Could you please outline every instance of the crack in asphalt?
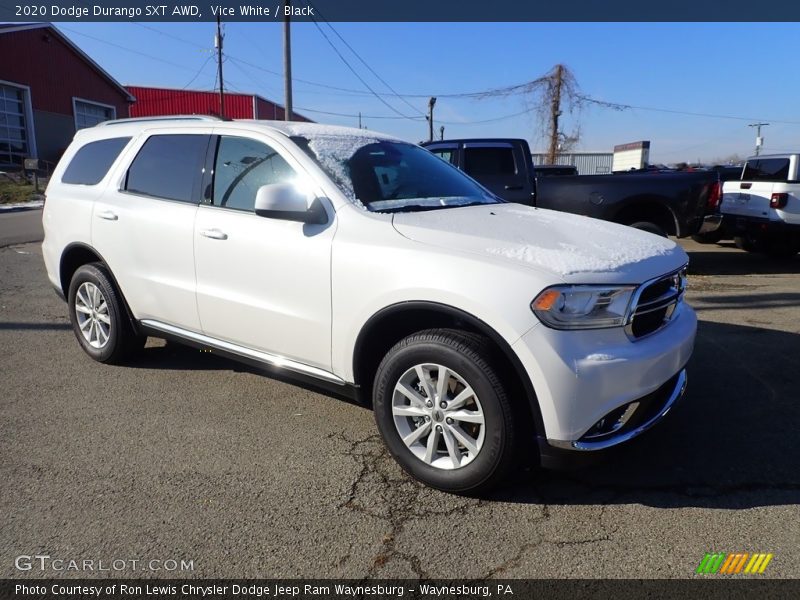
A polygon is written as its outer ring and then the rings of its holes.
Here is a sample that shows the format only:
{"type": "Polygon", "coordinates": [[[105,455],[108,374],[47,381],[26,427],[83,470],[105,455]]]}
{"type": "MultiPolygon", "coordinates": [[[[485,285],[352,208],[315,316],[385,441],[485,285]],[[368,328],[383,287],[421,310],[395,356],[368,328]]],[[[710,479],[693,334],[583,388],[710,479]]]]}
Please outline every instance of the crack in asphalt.
{"type": "Polygon", "coordinates": [[[425,501],[424,496],[439,493],[415,481],[405,474],[391,457],[377,433],[361,439],[353,440],[340,433],[327,436],[348,445],[344,454],[354,459],[359,466],[358,472],[351,483],[345,500],[339,504],[339,508],[345,508],[387,522],[389,530],[381,540],[381,547],[373,559],[364,579],[374,578],[381,568],[395,558],[406,562],[416,577],[422,579],[430,577],[418,556],[403,551],[397,547],[397,540],[409,519],[462,515],[485,504],[482,499],[461,498],[461,503],[443,510],[438,510],[425,501]],[[380,502],[366,503],[359,500],[370,486],[375,488],[380,502]]]}
{"type": "MultiPolygon", "coordinates": [[[[486,499],[455,497],[457,504],[439,510],[425,500],[425,495],[440,494],[407,476],[389,454],[377,432],[361,439],[351,439],[339,432],[327,437],[346,445],[344,454],[354,460],[358,469],[346,492],[345,498],[337,507],[360,513],[387,523],[388,531],[380,541],[380,548],[373,557],[363,580],[374,579],[381,569],[393,560],[405,561],[417,579],[431,578],[418,555],[401,550],[396,543],[409,520],[466,514],[482,506],[498,501],[513,501],[524,497],[527,504],[533,500],[541,507],[541,514],[530,523],[540,526],[554,518],[551,506],[569,502],[575,495],[574,491],[561,494],[547,486],[572,485],[606,497],[602,499],[598,516],[598,526],[602,534],[578,539],[553,539],[545,537],[519,546],[512,557],[487,570],[479,579],[492,579],[521,565],[526,554],[548,544],[564,547],[612,542],[620,526],[610,528],[603,522],[607,509],[631,494],[673,494],[695,499],[713,498],[754,492],[773,491],[800,492],[800,483],[749,482],[730,484],[715,484],[684,482],[660,485],[641,485],[594,483],[560,474],[526,485],[509,496],[495,494],[486,499]],[[371,496],[375,502],[364,501],[371,496]]],[[[338,561],[339,567],[348,561],[352,554],[352,549],[338,561]]]]}
{"type": "MultiPolygon", "coordinates": [[[[424,568],[422,558],[398,548],[397,541],[409,520],[464,515],[491,502],[491,500],[459,497],[458,503],[445,509],[438,509],[425,502],[425,495],[440,494],[411,479],[404,473],[391,457],[378,434],[373,434],[361,439],[351,439],[339,432],[327,437],[346,444],[345,454],[355,460],[359,467],[347,490],[346,497],[337,507],[354,511],[387,522],[389,531],[381,539],[380,548],[373,557],[369,568],[362,580],[367,580],[376,577],[381,568],[393,560],[403,560],[418,579],[430,578],[431,574],[424,568]],[[361,500],[371,485],[380,502],[368,503],[361,500]]],[[[615,532],[616,528],[600,536],[577,540],[561,539],[541,539],[534,543],[526,543],[517,548],[514,556],[484,573],[480,578],[489,579],[512,568],[520,563],[526,553],[542,545],[551,544],[562,546],[587,544],[610,541],[615,532]]],[[[550,520],[553,516],[541,493],[537,494],[541,499],[541,513],[530,524],[541,524],[550,520]]],[[[603,516],[607,507],[603,506],[598,516],[598,524],[603,531],[603,516]]],[[[348,560],[349,554],[339,560],[339,566],[348,560]]]]}

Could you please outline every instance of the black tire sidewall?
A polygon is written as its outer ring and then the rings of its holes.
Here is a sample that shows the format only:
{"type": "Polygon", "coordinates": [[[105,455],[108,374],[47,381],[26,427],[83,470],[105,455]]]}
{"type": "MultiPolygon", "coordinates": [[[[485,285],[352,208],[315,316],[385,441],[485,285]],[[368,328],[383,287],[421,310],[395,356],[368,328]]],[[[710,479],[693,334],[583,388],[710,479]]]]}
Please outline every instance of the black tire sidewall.
{"type": "Polygon", "coordinates": [[[489,481],[501,466],[507,446],[511,421],[507,405],[504,407],[490,378],[474,360],[445,343],[430,341],[418,341],[393,349],[384,360],[378,370],[374,389],[373,402],[376,423],[390,453],[401,466],[413,477],[435,488],[455,492],[466,492],[480,488],[489,481]],[[473,388],[480,402],[485,418],[485,436],[483,445],[477,457],[465,467],[451,470],[440,469],[426,464],[418,458],[407,448],[395,426],[391,409],[394,388],[398,380],[409,368],[421,363],[434,363],[441,364],[453,370],[473,388]]]}
{"type": "Polygon", "coordinates": [[[656,235],[663,237],[668,237],[668,235],[661,227],[654,223],[650,222],[636,222],[629,225],[630,227],[656,235]]]}
{"type": "Polygon", "coordinates": [[[109,278],[101,267],[94,265],[84,265],[76,271],[70,283],[68,298],[69,315],[74,333],[84,351],[92,358],[100,362],[107,362],[115,356],[121,343],[121,336],[124,325],[124,310],[119,304],[118,296],[109,278]],[[78,323],[75,305],[75,300],[79,287],[85,282],[91,282],[99,288],[107,304],[111,327],[108,341],[104,347],[99,349],[92,347],[86,340],[80,330],[78,323]]]}

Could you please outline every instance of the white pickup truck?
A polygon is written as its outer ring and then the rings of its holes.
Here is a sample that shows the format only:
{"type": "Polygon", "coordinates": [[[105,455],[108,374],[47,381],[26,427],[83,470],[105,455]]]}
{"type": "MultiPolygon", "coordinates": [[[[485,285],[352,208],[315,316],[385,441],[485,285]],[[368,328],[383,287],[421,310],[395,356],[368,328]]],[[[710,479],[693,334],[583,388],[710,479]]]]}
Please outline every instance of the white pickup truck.
{"type": "Polygon", "coordinates": [[[723,217],[723,226],[727,233],[734,237],[738,247],[751,252],[763,252],[776,256],[793,256],[800,251],[800,153],[756,156],[748,158],[740,180],[725,182],[720,210],[723,217]]]}

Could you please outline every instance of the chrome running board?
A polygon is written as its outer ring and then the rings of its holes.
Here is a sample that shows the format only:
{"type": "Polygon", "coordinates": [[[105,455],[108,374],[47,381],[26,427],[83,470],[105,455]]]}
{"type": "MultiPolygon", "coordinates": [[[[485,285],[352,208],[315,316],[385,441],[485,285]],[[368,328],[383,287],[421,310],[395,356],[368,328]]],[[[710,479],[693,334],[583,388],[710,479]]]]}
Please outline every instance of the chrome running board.
{"type": "Polygon", "coordinates": [[[153,320],[146,319],[139,322],[146,327],[203,345],[250,359],[275,367],[291,371],[344,386],[346,382],[330,372],[276,355],[256,350],[187,330],[178,327],[153,320]]]}

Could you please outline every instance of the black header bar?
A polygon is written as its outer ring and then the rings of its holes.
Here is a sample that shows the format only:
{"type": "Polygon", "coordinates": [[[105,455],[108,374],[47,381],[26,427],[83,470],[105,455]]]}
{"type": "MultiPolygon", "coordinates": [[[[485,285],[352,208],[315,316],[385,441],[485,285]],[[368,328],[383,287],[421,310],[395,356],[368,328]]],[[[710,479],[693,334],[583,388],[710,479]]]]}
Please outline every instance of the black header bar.
{"type": "MultiPolygon", "coordinates": [[[[555,2],[547,0],[291,0],[289,9],[284,6],[284,0],[221,0],[217,2],[165,2],[153,0],[148,4],[132,0],[67,0],[33,1],[0,0],[0,21],[21,22],[124,22],[215,21],[219,12],[222,21],[281,21],[287,9],[295,21],[307,21],[316,19],[334,22],[652,22],[775,22],[800,21],[800,3],[795,0],[777,0],[755,3],[750,0],[672,0],[668,2],[643,2],[639,0],[572,0],[568,2],[555,2]]],[[[722,43],[719,39],[708,43],[722,43]]]]}

